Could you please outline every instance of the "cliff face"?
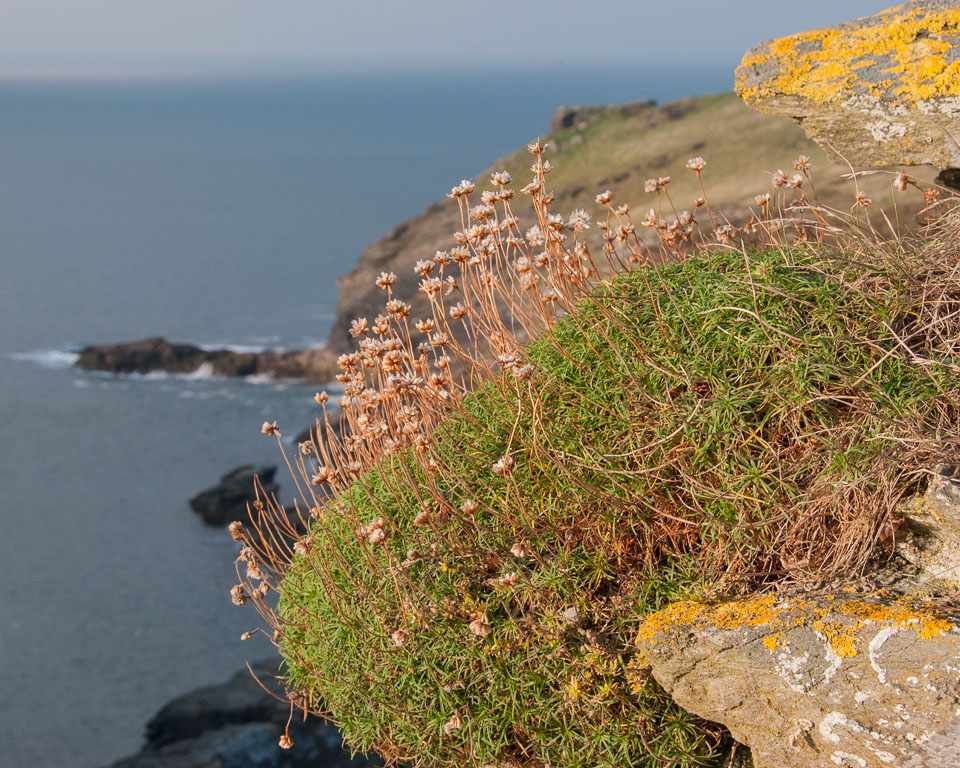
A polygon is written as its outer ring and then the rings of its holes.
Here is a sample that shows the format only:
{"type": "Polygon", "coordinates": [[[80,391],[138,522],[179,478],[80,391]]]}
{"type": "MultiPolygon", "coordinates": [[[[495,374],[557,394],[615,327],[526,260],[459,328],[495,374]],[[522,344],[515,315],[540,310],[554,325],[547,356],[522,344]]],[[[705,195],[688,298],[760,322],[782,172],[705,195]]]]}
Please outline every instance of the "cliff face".
{"type": "MultiPolygon", "coordinates": [[[[557,197],[551,209],[566,216],[574,207],[596,212],[595,195],[611,189],[616,203],[629,203],[639,215],[656,200],[643,189],[648,178],[671,175],[669,193],[678,210],[693,209],[693,201],[702,194],[695,175],[685,168],[686,159],[702,155],[708,163],[703,174],[707,197],[714,212],[735,221],[742,220],[755,195],[771,190],[770,175],[780,167],[789,170],[799,154],[811,157],[820,201],[839,209],[850,209],[855,193],[852,183],[842,178],[850,169],[839,160],[832,160],[788,117],[771,117],[754,112],[732,93],[686,99],[656,107],[647,101],[624,105],[560,108],[550,124],[548,157],[555,167],[546,181],[557,197]]],[[[424,316],[428,310],[417,294],[418,277],[413,273],[413,264],[453,245],[453,233],[462,227],[455,202],[443,199],[367,246],[353,269],[338,280],[339,300],[327,349],[339,355],[352,349],[348,329],[353,318],[366,316],[371,322],[383,309],[385,294],[373,284],[381,270],[398,274],[394,295],[413,304],[413,317],[424,316]]],[[[523,148],[498,161],[477,178],[476,205],[492,171],[507,170],[513,178],[513,188],[518,190],[530,180],[529,156],[523,148]]],[[[893,201],[892,176],[878,175],[859,179],[860,189],[872,198],[875,207],[890,207],[893,201]]],[[[526,197],[518,192],[512,203],[525,228],[536,223],[526,197]]],[[[933,168],[915,168],[911,175],[932,178],[937,174],[933,168]]],[[[899,199],[900,221],[904,220],[905,200],[899,199]]]]}

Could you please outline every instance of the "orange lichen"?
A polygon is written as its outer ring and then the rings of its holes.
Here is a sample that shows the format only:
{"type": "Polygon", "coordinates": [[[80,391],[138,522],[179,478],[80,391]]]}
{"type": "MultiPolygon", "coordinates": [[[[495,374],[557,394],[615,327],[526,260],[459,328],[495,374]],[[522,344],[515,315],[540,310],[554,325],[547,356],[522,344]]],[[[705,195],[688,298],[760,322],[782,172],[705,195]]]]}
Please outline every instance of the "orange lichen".
{"type": "Polygon", "coordinates": [[[752,105],[776,93],[801,96],[819,104],[838,103],[841,98],[857,92],[874,96],[895,96],[913,103],[929,98],[960,95],[960,62],[950,60],[949,55],[960,43],[960,10],[952,9],[933,10],[917,8],[907,12],[900,6],[880,14],[876,22],[850,28],[814,30],[775,40],[769,44],[769,52],[750,55],[744,58],[737,73],[736,90],[747,103],[752,105]],[[746,86],[748,69],[768,63],[775,64],[778,71],[764,83],[746,86]],[[878,66],[892,77],[879,82],[861,81],[855,71],[869,66],[878,66]]]}
{"type": "Polygon", "coordinates": [[[892,625],[901,630],[912,630],[922,639],[934,638],[956,627],[955,622],[932,606],[905,598],[886,604],[857,599],[842,600],[833,595],[822,596],[819,604],[813,600],[779,600],[772,594],[741,601],[735,601],[713,606],[692,602],[676,603],[648,618],[641,626],[636,642],[648,641],[661,642],[679,630],[690,630],[711,626],[724,630],[761,626],[774,632],[762,641],[772,653],[782,643],[784,630],[801,626],[809,626],[817,632],[841,659],[856,656],[860,651],[862,630],[869,624],[892,625]]]}

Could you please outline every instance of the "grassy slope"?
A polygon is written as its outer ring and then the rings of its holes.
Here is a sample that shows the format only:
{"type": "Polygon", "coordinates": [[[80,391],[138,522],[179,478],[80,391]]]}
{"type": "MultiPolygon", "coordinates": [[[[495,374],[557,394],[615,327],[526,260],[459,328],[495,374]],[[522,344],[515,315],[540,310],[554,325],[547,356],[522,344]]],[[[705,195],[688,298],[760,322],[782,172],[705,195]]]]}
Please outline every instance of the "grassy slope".
{"type": "MultiPolygon", "coordinates": [[[[690,208],[699,193],[695,175],[683,167],[688,158],[699,155],[707,159],[704,181],[711,206],[735,219],[753,202],[753,195],[771,190],[770,175],[779,168],[791,175],[793,162],[801,153],[810,156],[821,202],[849,210],[854,198],[853,184],[840,178],[849,169],[841,163],[828,161],[824,153],[791,119],[766,116],[749,109],[732,93],[683,99],[627,118],[608,113],[581,131],[571,129],[546,138],[554,146],[548,157],[556,168],[546,181],[557,197],[552,209],[565,215],[578,206],[594,212],[596,194],[610,188],[617,203],[630,203],[640,219],[653,198],[642,190],[644,181],[651,177],[669,175],[673,178],[669,190],[679,210],[690,208]]],[[[338,353],[349,350],[347,329],[353,317],[374,317],[381,309],[382,293],[372,285],[376,274],[386,268],[399,274],[398,297],[415,298],[418,279],[411,273],[414,263],[452,245],[451,233],[460,228],[455,203],[443,200],[365,248],[355,268],[337,281],[340,295],[329,347],[338,353]]],[[[476,177],[484,182],[490,170],[509,170],[518,189],[530,180],[529,155],[521,148],[476,177]]],[[[889,206],[892,200],[891,176],[882,174],[864,180],[862,186],[878,205],[889,206]]],[[[526,200],[518,195],[517,213],[532,225],[526,200]]],[[[936,173],[930,168],[913,169],[917,175],[932,179],[936,173]]],[[[920,195],[911,194],[913,211],[920,195]]]]}

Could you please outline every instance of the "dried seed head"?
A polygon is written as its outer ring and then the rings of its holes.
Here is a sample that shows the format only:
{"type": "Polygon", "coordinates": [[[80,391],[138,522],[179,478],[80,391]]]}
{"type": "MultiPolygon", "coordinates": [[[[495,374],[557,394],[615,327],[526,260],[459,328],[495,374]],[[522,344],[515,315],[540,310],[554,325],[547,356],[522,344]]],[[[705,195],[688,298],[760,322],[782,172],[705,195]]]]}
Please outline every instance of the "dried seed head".
{"type": "Polygon", "coordinates": [[[902,192],[906,190],[908,184],[909,178],[905,173],[901,172],[895,177],[893,184],[897,190],[902,192]]]}
{"type": "Polygon", "coordinates": [[[381,272],[376,281],[376,285],[385,291],[397,282],[397,275],[392,272],[381,272]]]}
{"type": "Polygon", "coordinates": [[[469,630],[478,637],[484,637],[490,634],[492,630],[485,612],[479,612],[472,615],[472,620],[469,624],[469,630]]]}
{"type": "Polygon", "coordinates": [[[804,178],[803,174],[797,173],[792,176],[787,182],[787,186],[794,189],[800,189],[802,186],[804,178]]]}
{"type": "Polygon", "coordinates": [[[244,537],[244,532],[242,523],[238,521],[234,521],[229,524],[228,529],[234,541],[242,541],[244,537]]]}
{"type": "Polygon", "coordinates": [[[497,582],[500,586],[513,586],[517,584],[519,580],[519,575],[515,572],[509,572],[498,579],[497,582]]]}
{"type": "Polygon", "coordinates": [[[427,510],[421,509],[414,519],[414,525],[419,526],[423,526],[427,525],[430,521],[432,517],[431,513],[427,510]]]}
{"type": "Polygon", "coordinates": [[[272,437],[275,436],[279,438],[281,435],[278,429],[278,425],[276,421],[270,422],[265,421],[261,428],[261,433],[272,437]]]}
{"type": "Polygon", "coordinates": [[[610,190],[606,190],[606,191],[597,195],[595,199],[595,202],[600,205],[605,205],[610,203],[612,199],[612,193],[610,190]]]}
{"type": "Polygon", "coordinates": [[[392,633],[391,637],[394,643],[398,647],[402,647],[405,641],[406,635],[406,631],[402,629],[398,629],[392,633]]]}
{"type": "Polygon", "coordinates": [[[349,331],[350,335],[355,338],[362,335],[365,336],[369,333],[369,324],[367,318],[363,317],[361,318],[357,318],[352,321],[349,331]]]}
{"type": "Polygon", "coordinates": [[[234,605],[243,606],[247,600],[247,596],[242,585],[238,584],[232,587],[230,591],[231,599],[234,605]]]}
{"type": "Polygon", "coordinates": [[[659,187],[656,179],[651,178],[644,181],[644,191],[648,193],[653,193],[657,191],[659,187]]]}
{"type": "Polygon", "coordinates": [[[471,515],[475,513],[478,508],[478,504],[474,501],[470,499],[465,499],[461,506],[461,510],[464,514],[471,515]]]}
{"type": "Polygon", "coordinates": [[[582,209],[575,209],[569,216],[567,222],[569,229],[576,233],[580,233],[590,228],[591,217],[587,212],[582,209]]]}
{"type": "Polygon", "coordinates": [[[519,558],[524,558],[528,557],[530,553],[529,550],[525,544],[521,542],[516,542],[511,548],[510,552],[514,557],[519,558]]]}
{"type": "Polygon", "coordinates": [[[801,155],[798,160],[794,162],[793,167],[794,169],[803,173],[807,172],[811,166],[809,157],[805,155],[801,155]]]}
{"type": "Polygon", "coordinates": [[[493,473],[499,475],[505,475],[512,469],[514,462],[512,458],[508,454],[494,463],[491,468],[493,473]]]}
{"type": "Polygon", "coordinates": [[[787,183],[787,178],[783,170],[779,169],[772,175],[772,184],[776,187],[780,187],[787,183]]]}
{"type": "Polygon", "coordinates": [[[771,196],[769,192],[766,193],[755,195],[755,203],[761,207],[765,207],[771,200],[771,196]]]}
{"type": "Polygon", "coordinates": [[[329,396],[327,392],[323,391],[315,394],[314,399],[318,404],[325,404],[329,400],[329,396]]]}
{"type": "Polygon", "coordinates": [[[280,748],[285,749],[290,749],[293,745],[293,741],[291,737],[285,732],[279,739],[278,743],[280,748]]]}
{"type": "Polygon", "coordinates": [[[435,267],[434,261],[420,260],[415,263],[414,272],[424,277],[428,277],[435,267]]]}
{"type": "Polygon", "coordinates": [[[705,168],[706,162],[703,157],[698,156],[693,158],[688,159],[686,163],[686,168],[690,170],[698,173],[705,168]]]}
{"type": "Polygon", "coordinates": [[[451,733],[461,729],[462,725],[462,721],[458,714],[455,713],[443,726],[444,735],[450,735],[451,733]]]}
{"type": "Polygon", "coordinates": [[[509,173],[505,171],[500,171],[492,174],[491,178],[491,182],[495,185],[502,187],[511,183],[512,179],[509,173]]]}

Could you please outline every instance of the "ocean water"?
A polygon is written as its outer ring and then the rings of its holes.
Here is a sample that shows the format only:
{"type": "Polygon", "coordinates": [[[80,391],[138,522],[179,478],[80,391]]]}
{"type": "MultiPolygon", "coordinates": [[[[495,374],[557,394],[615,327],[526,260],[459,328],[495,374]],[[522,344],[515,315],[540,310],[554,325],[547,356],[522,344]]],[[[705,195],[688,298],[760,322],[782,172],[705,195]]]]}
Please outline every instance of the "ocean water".
{"type": "Polygon", "coordinates": [[[205,527],[189,509],[186,500],[240,462],[280,459],[272,442],[258,434],[263,419],[277,419],[291,436],[313,419],[312,386],[169,376],[115,377],[85,373],[71,367],[77,345],[131,340],[153,334],[198,344],[293,348],[325,340],[336,300],[335,277],[349,270],[365,245],[440,197],[453,185],[542,133],[557,105],[671,98],[730,89],[732,67],[664,69],[638,67],[604,71],[447,74],[402,73],[205,81],[0,82],[0,682],[0,765],[102,766],[141,747],[144,722],[170,698],[197,686],[221,682],[249,660],[271,654],[265,642],[239,640],[240,633],[257,625],[255,613],[229,604],[235,546],[224,530],[205,527]]]}

